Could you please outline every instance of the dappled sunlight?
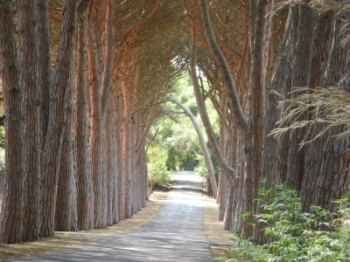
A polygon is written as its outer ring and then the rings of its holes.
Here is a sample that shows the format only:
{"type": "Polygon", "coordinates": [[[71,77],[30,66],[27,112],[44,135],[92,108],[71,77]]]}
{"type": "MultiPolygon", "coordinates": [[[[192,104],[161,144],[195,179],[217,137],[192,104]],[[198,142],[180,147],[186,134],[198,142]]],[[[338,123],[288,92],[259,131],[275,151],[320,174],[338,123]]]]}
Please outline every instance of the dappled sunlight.
{"type": "Polygon", "coordinates": [[[127,232],[113,235],[93,234],[86,234],[93,236],[94,241],[86,245],[76,246],[50,253],[40,255],[35,257],[27,257],[17,261],[106,261],[131,262],[164,261],[175,262],[181,261],[188,262],[209,262],[213,260],[210,248],[210,244],[206,236],[203,219],[203,214],[204,206],[215,204],[215,200],[207,199],[203,198],[202,191],[202,178],[194,172],[176,172],[173,177],[176,188],[168,193],[159,192],[155,192],[150,201],[162,203],[162,208],[158,214],[154,216],[152,220],[127,232]]]}

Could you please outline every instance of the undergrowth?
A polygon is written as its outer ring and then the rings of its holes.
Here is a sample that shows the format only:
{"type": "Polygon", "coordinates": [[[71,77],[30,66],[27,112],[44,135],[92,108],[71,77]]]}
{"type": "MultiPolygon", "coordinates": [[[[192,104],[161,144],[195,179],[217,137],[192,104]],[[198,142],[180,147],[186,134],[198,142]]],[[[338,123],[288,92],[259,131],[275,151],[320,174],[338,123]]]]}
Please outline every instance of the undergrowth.
{"type": "MultiPolygon", "coordinates": [[[[318,206],[313,206],[310,212],[302,212],[302,205],[300,199],[295,191],[281,184],[274,188],[268,188],[260,191],[257,201],[260,203],[260,214],[255,215],[256,223],[263,223],[265,228],[264,233],[268,243],[264,245],[255,245],[249,239],[236,241],[235,246],[226,252],[229,258],[226,262],[246,261],[269,262],[291,262],[295,261],[306,262],[327,262],[350,261],[350,230],[344,223],[346,218],[349,218],[350,212],[350,197],[348,193],[341,199],[336,201],[338,208],[337,212],[331,213],[318,206]]],[[[225,261],[221,258],[217,258],[216,261],[225,261]]]]}

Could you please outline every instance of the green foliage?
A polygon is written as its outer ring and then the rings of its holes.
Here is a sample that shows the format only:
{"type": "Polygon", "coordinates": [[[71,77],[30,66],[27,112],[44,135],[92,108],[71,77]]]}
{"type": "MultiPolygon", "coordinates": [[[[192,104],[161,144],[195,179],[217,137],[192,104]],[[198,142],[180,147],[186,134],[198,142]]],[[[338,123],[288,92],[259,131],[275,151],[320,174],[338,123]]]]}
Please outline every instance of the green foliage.
{"type": "Polygon", "coordinates": [[[166,161],[167,156],[167,152],[163,149],[161,147],[155,146],[150,149],[147,156],[148,156],[148,170],[149,178],[153,183],[154,186],[164,186],[168,185],[171,179],[171,173],[167,170],[166,161]]]}
{"type": "Polygon", "coordinates": [[[336,213],[331,213],[318,206],[312,207],[312,212],[302,212],[301,203],[296,191],[285,187],[281,184],[274,188],[268,188],[260,191],[258,199],[261,209],[261,213],[255,216],[258,223],[263,223],[265,226],[265,236],[270,239],[270,242],[262,246],[254,245],[250,241],[246,240],[238,242],[235,248],[230,249],[227,254],[231,259],[226,261],[266,261],[270,262],[279,261],[283,262],[296,261],[332,262],[345,261],[350,261],[350,229],[345,226],[345,219],[350,216],[349,199],[348,194],[341,199],[337,201],[339,209],[336,213]]]}
{"type": "MultiPolygon", "coordinates": [[[[165,153],[163,159],[157,161],[164,161],[166,168],[170,171],[178,169],[193,170],[200,164],[203,168],[203,172],[206,172],[206,166],[204,160],[197,156],[202,156],[202,151],[198,139],[197,134],[189,117],[184,114],[182,110],[172,103],[165,103],[161,105],[162,112],[166,112],[166,115],[162,114],[154,121],[149,137],[152,141],[150,148],[150,152],[155,147],[165,153]],[[153,134],[157,134],[155,138],[153,134]]],[[[175,81],[171,95],[176,98],[191,111],[193,115],[197,118],[197,122],[201,124],[198,108],[191,84],[191,79],[188,73],[182,73],[175,81]]],[[[218,118],[216,112],[211,103],[207,102],[207,108],[213,123],[217,132],[218,129],[218,118]]],[[[148,165],[151,170],[155,168],[151,160],[148,165]]],[[[212,159],[215,168],[217,169],[216,161],[212,159]]],[[[157,169],[160,169],[159,164],[157,169]]]]}
{"type": "Polygon", "coordinates": [[[0,170],[4,170],[5,168],[5,149],[0,147],[0,170]]]}
{"type": "MultiPolygon", "coordinates": [[[[195,171],[199,173],[203,178],[209,179],[209,176],[205,159],[202,153],[196,156],[198,163],[195,169],[195,171]]],[[[208,143],[207,145],[210,156],[214,169],[216,180],[218,180],[219,170],[219,168],[215,157],[214,156],[210,147],[208,143]]]]}

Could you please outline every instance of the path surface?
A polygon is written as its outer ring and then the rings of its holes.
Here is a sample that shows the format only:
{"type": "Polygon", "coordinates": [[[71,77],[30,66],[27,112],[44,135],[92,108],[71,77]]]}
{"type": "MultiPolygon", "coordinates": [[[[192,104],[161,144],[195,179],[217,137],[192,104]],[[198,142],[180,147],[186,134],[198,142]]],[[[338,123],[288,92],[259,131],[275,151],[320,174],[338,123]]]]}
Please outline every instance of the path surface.
{"type": "Polygon", "coordinates": [[[20,258],[12,261],[86,261],[105,261],[138,262],[156,261],[163,262],[212,262],[213,258],[209,247],[209,243],[204,232],[203,217],[203,204],[201,190],[201,178],[193,172],[178,172],[174,174],[175,184],[160,212],[152,220],[140,227],[128,233],[113,235],[94,235],[95,241],[82,245],[74,246],[56,251],[35,256],[20,258]]]}

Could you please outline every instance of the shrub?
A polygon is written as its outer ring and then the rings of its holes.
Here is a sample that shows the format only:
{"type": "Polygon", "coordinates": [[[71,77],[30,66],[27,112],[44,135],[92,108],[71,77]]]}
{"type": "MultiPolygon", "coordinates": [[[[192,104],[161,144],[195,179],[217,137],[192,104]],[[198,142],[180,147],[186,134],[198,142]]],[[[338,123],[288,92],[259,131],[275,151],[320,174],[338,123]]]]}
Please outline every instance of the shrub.
{"type": "Polygon", "coordinates": [[[149,178],[152,182],[154,186],[164,186],[168,185],[171,179],[171,172],[167,170],[166,164],[160,163],[154,162],[156,163],[149,163],[148,166],[149,178]]]}
{"type": "Polygon", "coordinates": [[[348,195],[337,201],[339,209],[337,213],[331,213],[318,206],[312,206],[312,212],[302,212],[300,199],[295,191],[287,188],[283,185],[278,185],[276,189],[265,189],[260,191],[258,199],[261,209],[261,213],[255,216],[256,222],[265,224],[265,235],[270,237],[272,241],[262,246],[258,246],[253,244],[247,240],[240,241],[236,247],[228,251],[227,254],[231,259],[226,261],[279,261],[283,262],[302,261],[327,262],[350,261],[350,229],[343,226],[345,219],[349,217],[350,212],[348,195]]]}
{"type": "Polygon", "coordinates": [[[167,158],[167,151],[160,147],[156,146],[150,149],[147,155],[147,162],[149,179],[152,183],[153,186],[167,186],[171,179],[171,173],[167,168],[166,162],[167,158]]]}

